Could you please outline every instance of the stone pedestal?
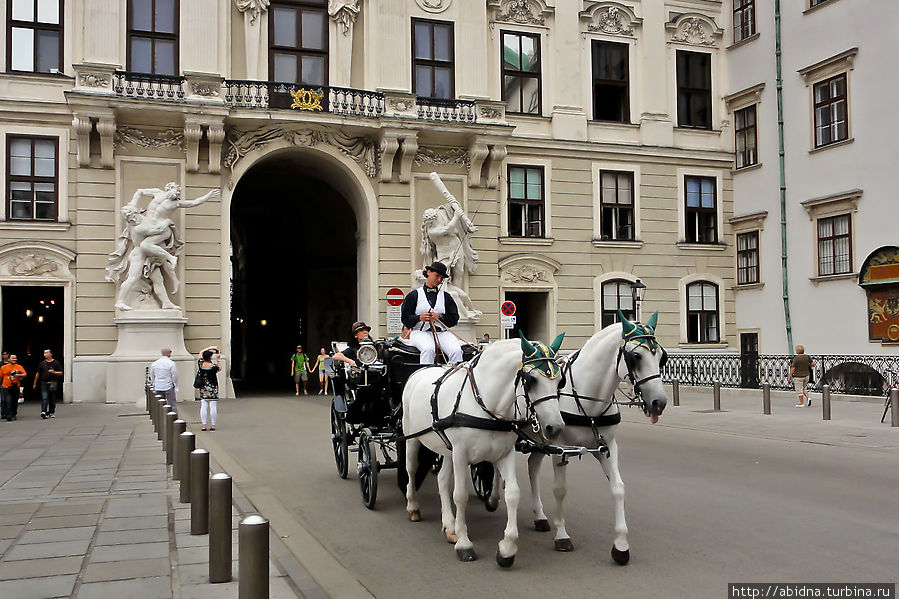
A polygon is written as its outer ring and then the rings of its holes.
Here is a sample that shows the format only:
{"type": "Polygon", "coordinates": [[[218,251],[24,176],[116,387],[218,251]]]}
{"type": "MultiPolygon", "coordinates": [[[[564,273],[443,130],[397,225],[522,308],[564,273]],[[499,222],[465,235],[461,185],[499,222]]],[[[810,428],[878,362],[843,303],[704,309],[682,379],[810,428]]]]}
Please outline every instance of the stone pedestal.
{"type": "Polygon", "coordinates": [[[452,329],[454,333],[477,348],[479,339],[483,336],[483,332],[479,335],[476,328],[479,322],[479,319],[473,318],[460,318],[460,319],[456,326],[452,329]]]}
{"type": "Polygon", "coordinates": [[[161,356],[160,350],[166,346],[172,349],[172,359],[177,363],[178,377],[178,390],[177,397],[179,401],[192,400],[194,396],[193,381],[195,373],[195,359],[187,350],[184,343],[183,330],[187,320],[179,310],[158,310],[134,310],[126,312],[119,312],[114,321],[118,329],[118,342],[115,350],[106,360],[106,403],[133,403],[143,406],[145,373],[148,366],[161,356]]]}

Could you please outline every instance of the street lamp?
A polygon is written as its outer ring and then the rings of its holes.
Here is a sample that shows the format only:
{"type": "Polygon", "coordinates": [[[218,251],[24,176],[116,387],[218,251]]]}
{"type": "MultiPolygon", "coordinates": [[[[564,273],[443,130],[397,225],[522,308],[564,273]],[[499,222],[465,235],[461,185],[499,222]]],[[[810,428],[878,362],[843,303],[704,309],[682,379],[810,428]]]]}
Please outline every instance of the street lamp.
{"type": "Polygon", "coordinates": [[[643,300],[646,291],[646,287],[639,278],[631,285],[632,291],[632,296],[634,308],[634,320],[640,322],[640,304],[643,300]]]}

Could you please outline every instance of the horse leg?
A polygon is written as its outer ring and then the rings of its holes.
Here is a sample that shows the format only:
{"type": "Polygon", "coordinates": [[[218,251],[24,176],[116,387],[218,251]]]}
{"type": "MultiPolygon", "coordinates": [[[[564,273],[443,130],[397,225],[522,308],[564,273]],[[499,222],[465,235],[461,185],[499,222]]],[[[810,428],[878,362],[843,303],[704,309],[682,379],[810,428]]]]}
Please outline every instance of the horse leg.
{"type": "MultiPolygon", "coordinates": [[[[454,443],[455,448],[451,455],[453,475],[453,499],[456,508],[455,529],[457,539],[455,546],[458,559],[464,562],[475,561],[477,557],[468,534],[466,518],[466,510],[469,497],[467,482],[469,475],[469,466],[467,457],[460,448],[458,443],[454,443]]],[[[444,467],[446,467],[448,459],[444,459],[444,467]]]]}
{"type": "Polygon", "coordinates": [[[532,509],[534,516],[534,524],[537,531],[545,532],[550,530],[549,522],[545,514],[540,493],[539,480],[539,474],[543,461],[543,454],[536,452],[532,452],[528,458],[528,469],[532,500],[532,509]]]}
{"type": "Polygon", "coordinates": [[[626,565],[629,560],[628,530],[625,517],[625,487],[620,475],[618,464],[618,447],[613,435],[607,442],[609,453],[608,458],[601,454],[597,456],[610,483],[610,487],[615,506],[615,538],[611,552],[614,561],[620,565],[626,565]]]}
{"type": "Polygon", "coordinates": [[[567,465],[562,463],[561,459],[556,456],[553,457],[554,487],[554,495],[556,502],[556,512],[553,523],[556,528],[556,533],[554,541],[554,546],[557,551],[568,552],[574,548],[566,529],[564,515],[564,502],[567,492],[567,483],[566,479],[567,465]]]}
{"type": "Polygon", "coordinates": [[[452,460],[446,459],[444,462],[438,474],[438,487],[441,505],[442,530],[446,538],[449,543],[456,543],[458,538],[455,532],[455,520],[452,509],[452,501],[451,488],[454,470],[452,460]]]}
{"type": "Polygon", "coordinates": [[[507,568],[512,566],[517,552],[517,543],[519,536],[517,521],[517,515],[520,499],[520,490],[515,469],[515,451],[510,451],[494,464],[505,482],[504,496],[507,509],[507,523],[504,533],[504,538],[499,543],[496,561],[502,567],[507,568]]]}
{"type": "Polygon", "coordinates": [[[417,439],[411,439],[406,441],[406,468],[409,480],[406,486],[407,510],[410,521],[415,522],[420,521],[421,517],[420,512],[420,507],[418,499],[418,492],[414,483],[414,479],[418,464],[418,450],[420,443],[417,439]]]}
{"type": "Polygon", "coordinates": [[[488,496],[485,501],[485,506],[488,512],[495,512],[498,508],[499,502],[503,487],[502,488],[503,483],[498,469],[494,468],[493,480],[491,493],[488,496]]]}

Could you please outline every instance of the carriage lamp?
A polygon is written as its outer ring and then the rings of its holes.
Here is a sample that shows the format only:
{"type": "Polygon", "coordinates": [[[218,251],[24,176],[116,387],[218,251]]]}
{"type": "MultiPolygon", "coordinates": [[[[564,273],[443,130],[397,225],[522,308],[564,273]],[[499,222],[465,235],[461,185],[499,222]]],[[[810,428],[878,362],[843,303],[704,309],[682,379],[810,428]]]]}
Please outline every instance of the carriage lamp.
{"type": "Polygon", "coordinates": [[[640,319],[640,305],[643,300],[646,290],[646,286],[642,283],[640,279],[638,279],[631,285],[632,291],[632,297],[634,305],[634,317],[638,322],[640,319]]]}
{"type": "Polygon", "coordinates": [[[378,351],[374,344],[369,342],[368,343],[362,342],[357,352],[357,357],[360,362],[365,365],[369,365],[377,361],[378,357],[378,351]]]}

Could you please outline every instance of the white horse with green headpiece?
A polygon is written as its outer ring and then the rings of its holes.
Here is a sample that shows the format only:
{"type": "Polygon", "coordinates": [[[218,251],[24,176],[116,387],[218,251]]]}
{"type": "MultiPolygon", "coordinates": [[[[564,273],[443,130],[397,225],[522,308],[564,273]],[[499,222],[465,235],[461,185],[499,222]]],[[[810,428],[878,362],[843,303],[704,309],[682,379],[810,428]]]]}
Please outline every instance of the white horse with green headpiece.
{"type": "MultiPolygon", "coordinates": [[[[667,400],[659,372],[668,356],[655,338],[658,311],[645,323],[628,321],[619,310],[621,322],[610,325],[593,335],[580,350],[569,356],[563,368],[564,383],[560,389],[560,407],[566,427],[556,440],[565,446],[579,446],[599,451],[591,452],[599,461],[609,481],[614,502],[615,536],[611,553],[615,562],[622,565],[629,561],[629,546],[624,504],[625,488],[618,467],[619,448],[616,437],[621,417],[615,393],[620,382],[627,381],[631,384],[645,414],[654,424],[665,408],[667,400]]],[[[563,507],[567,489],[566,479],[568,455],[552,455],[554,471],[554,493],[557,507],[553,523],[556,529],[554,545],[558,551],[572,551],[573,544],[566,529],[563,507]]],[[[534,450],[528,460],[536,530],[550,531],[540,496],[538,475],[545,454],[534,450]]]]}

